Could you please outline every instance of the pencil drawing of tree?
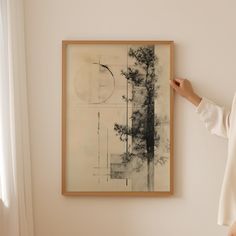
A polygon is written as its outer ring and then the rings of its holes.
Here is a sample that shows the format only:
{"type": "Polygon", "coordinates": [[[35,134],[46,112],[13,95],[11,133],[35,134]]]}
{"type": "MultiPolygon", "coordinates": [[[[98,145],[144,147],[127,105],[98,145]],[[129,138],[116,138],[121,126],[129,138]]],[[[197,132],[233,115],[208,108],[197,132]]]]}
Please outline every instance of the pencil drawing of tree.
{"type": "Polygon", "coordinates": [[[122,70],[121,74],[127,79],[127,83],[132,86],[132,94],[130,98],[128,94],[121,96],[127,104],[131,104],[132,109],[132,113],[129,119],[131,119],[131,125],[125,124],[121,124],[115,123],[114,128],[121,141],[126,142],[127,147],[126,152],[122,154],[123,163],[128,163],[135,158],[138,158],[147,163],[147,187],[148,191],[154,191],[154,154],[155,150],[159,145],[160,137],[157,131],[160,121],[155,114],[154,107],[154,102],[159,88],[156,84],[157,80],[157,75],[155,72],[155,63],[157,63],[158,59],[155,55],[154,46],[152,45],[129,48],[128,55],[133,62],[133,65],[128,67],[126,71],[122,70]],[[130,136],[133,144],[128,146],[128,139],[130,136]],[[130,150],[130,146],[132,146],[132,150],[130,150]]]}

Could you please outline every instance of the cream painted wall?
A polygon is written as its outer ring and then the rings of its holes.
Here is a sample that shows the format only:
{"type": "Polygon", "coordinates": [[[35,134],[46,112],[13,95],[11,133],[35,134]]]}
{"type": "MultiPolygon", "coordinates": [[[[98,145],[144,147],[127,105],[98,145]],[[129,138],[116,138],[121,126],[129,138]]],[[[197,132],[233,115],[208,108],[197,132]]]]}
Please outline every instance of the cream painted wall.
{"type": "Polygon", "coordinates": [[[35,215],[35,228],[36,236],[187,236],[225,236],[228,228],[216,224],[219,195],[225,165],[227,149],[227,141],[209,134],[195,112],[194,107],[181,98],[177,96],[175,102],[175,195],[168,198],[127,198],[65,197],[60,194],[61,162],[61,129],[61,39],[153,39],[174,40],[176,44],[175,67],[177,75],[189,78],[199,93],[221,104],[230,105],[236,86],[236,26],[236,2],[232,0],[147,0],[143,1],[135,0],[101,0],[97,1],[87,0],[25,0],[26,30],[28,70],[28,86],[30,113],[32,167],[33,175],[33,196],[35,215]]]}

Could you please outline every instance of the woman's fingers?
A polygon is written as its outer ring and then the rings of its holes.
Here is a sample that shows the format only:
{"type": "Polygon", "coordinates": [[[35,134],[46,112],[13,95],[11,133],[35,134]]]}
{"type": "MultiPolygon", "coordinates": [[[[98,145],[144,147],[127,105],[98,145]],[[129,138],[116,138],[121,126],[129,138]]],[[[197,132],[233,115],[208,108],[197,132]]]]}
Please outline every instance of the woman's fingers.
{"type": "Polygon", "coordinates": [[[183,97],[184,97],[196,106],[200,103],[201,99],[201,97],[196,94],[193,89],[190,81],[186,79],[180,78],[179,79],[178,77],[170,81],[170,83],[172,87],[173,87],[175,91],[183,97]]]}
{"type": "Polygon", "coordinates": [[[175,82],[174,80],[170,80],[170,83],[172,87],[176,90],[180,89],[179,88],[179,87],[175,82]]]}
{"type": "Polygon", "coordinates": [[[180,83],[182,83],[185,79],[184,78],[176,77],[175,80],[180,83]]]}

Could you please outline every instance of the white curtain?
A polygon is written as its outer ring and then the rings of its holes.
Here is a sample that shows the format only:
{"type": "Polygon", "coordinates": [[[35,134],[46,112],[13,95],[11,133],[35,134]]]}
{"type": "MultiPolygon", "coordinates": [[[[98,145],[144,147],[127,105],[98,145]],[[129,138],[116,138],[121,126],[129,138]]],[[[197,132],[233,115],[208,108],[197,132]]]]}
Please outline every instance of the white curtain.
{"type": "Polygon", "coordinates": [[[27,94],[24,35],[24,17],[23,0],[0,0],[0,236],[33,236],[33,217],[32,204],[31,181],[31,166],[30,161],[29,138],[28,116],[27,103],[27,94]]]}

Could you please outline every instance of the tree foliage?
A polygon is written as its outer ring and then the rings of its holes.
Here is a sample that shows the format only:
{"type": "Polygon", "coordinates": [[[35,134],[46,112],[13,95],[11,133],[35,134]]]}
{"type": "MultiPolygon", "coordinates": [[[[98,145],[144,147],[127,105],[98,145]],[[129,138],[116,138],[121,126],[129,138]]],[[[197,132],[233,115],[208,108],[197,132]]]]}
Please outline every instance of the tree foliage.
{"type": "Polygon", "coordinates": [[[122,97],[126,103],[132,103],[132,113],[129,119],[131,119],[131,126],[115,123],[114,128],[121,141],[126,142],[128,141],[128,137],[132,137],[132,148],[129,144],[129,150],[122,155],[123,162],[128,162],[137,157],[144,161],[145,160],[150,159],[149,161],[154,158],[154,152],[155,148],[158,148],[160,141],[160,137],[157,132],[157,128],[160,124],[160,121],[154,113],[154,100],[157,95],[157,92],[159,88],[156,84],[157,80],[157,76],[155,73],[155,65],[157,62],[157,58],[155,55],[154,46],[141,46],[137,48],[130,48],[128,54],[130,58],[134,60],[133,66],[128,67],[126,71],[122,70],[121,73],[132,87],[132,97],[130,98],[123,95],[122,97]]]}

